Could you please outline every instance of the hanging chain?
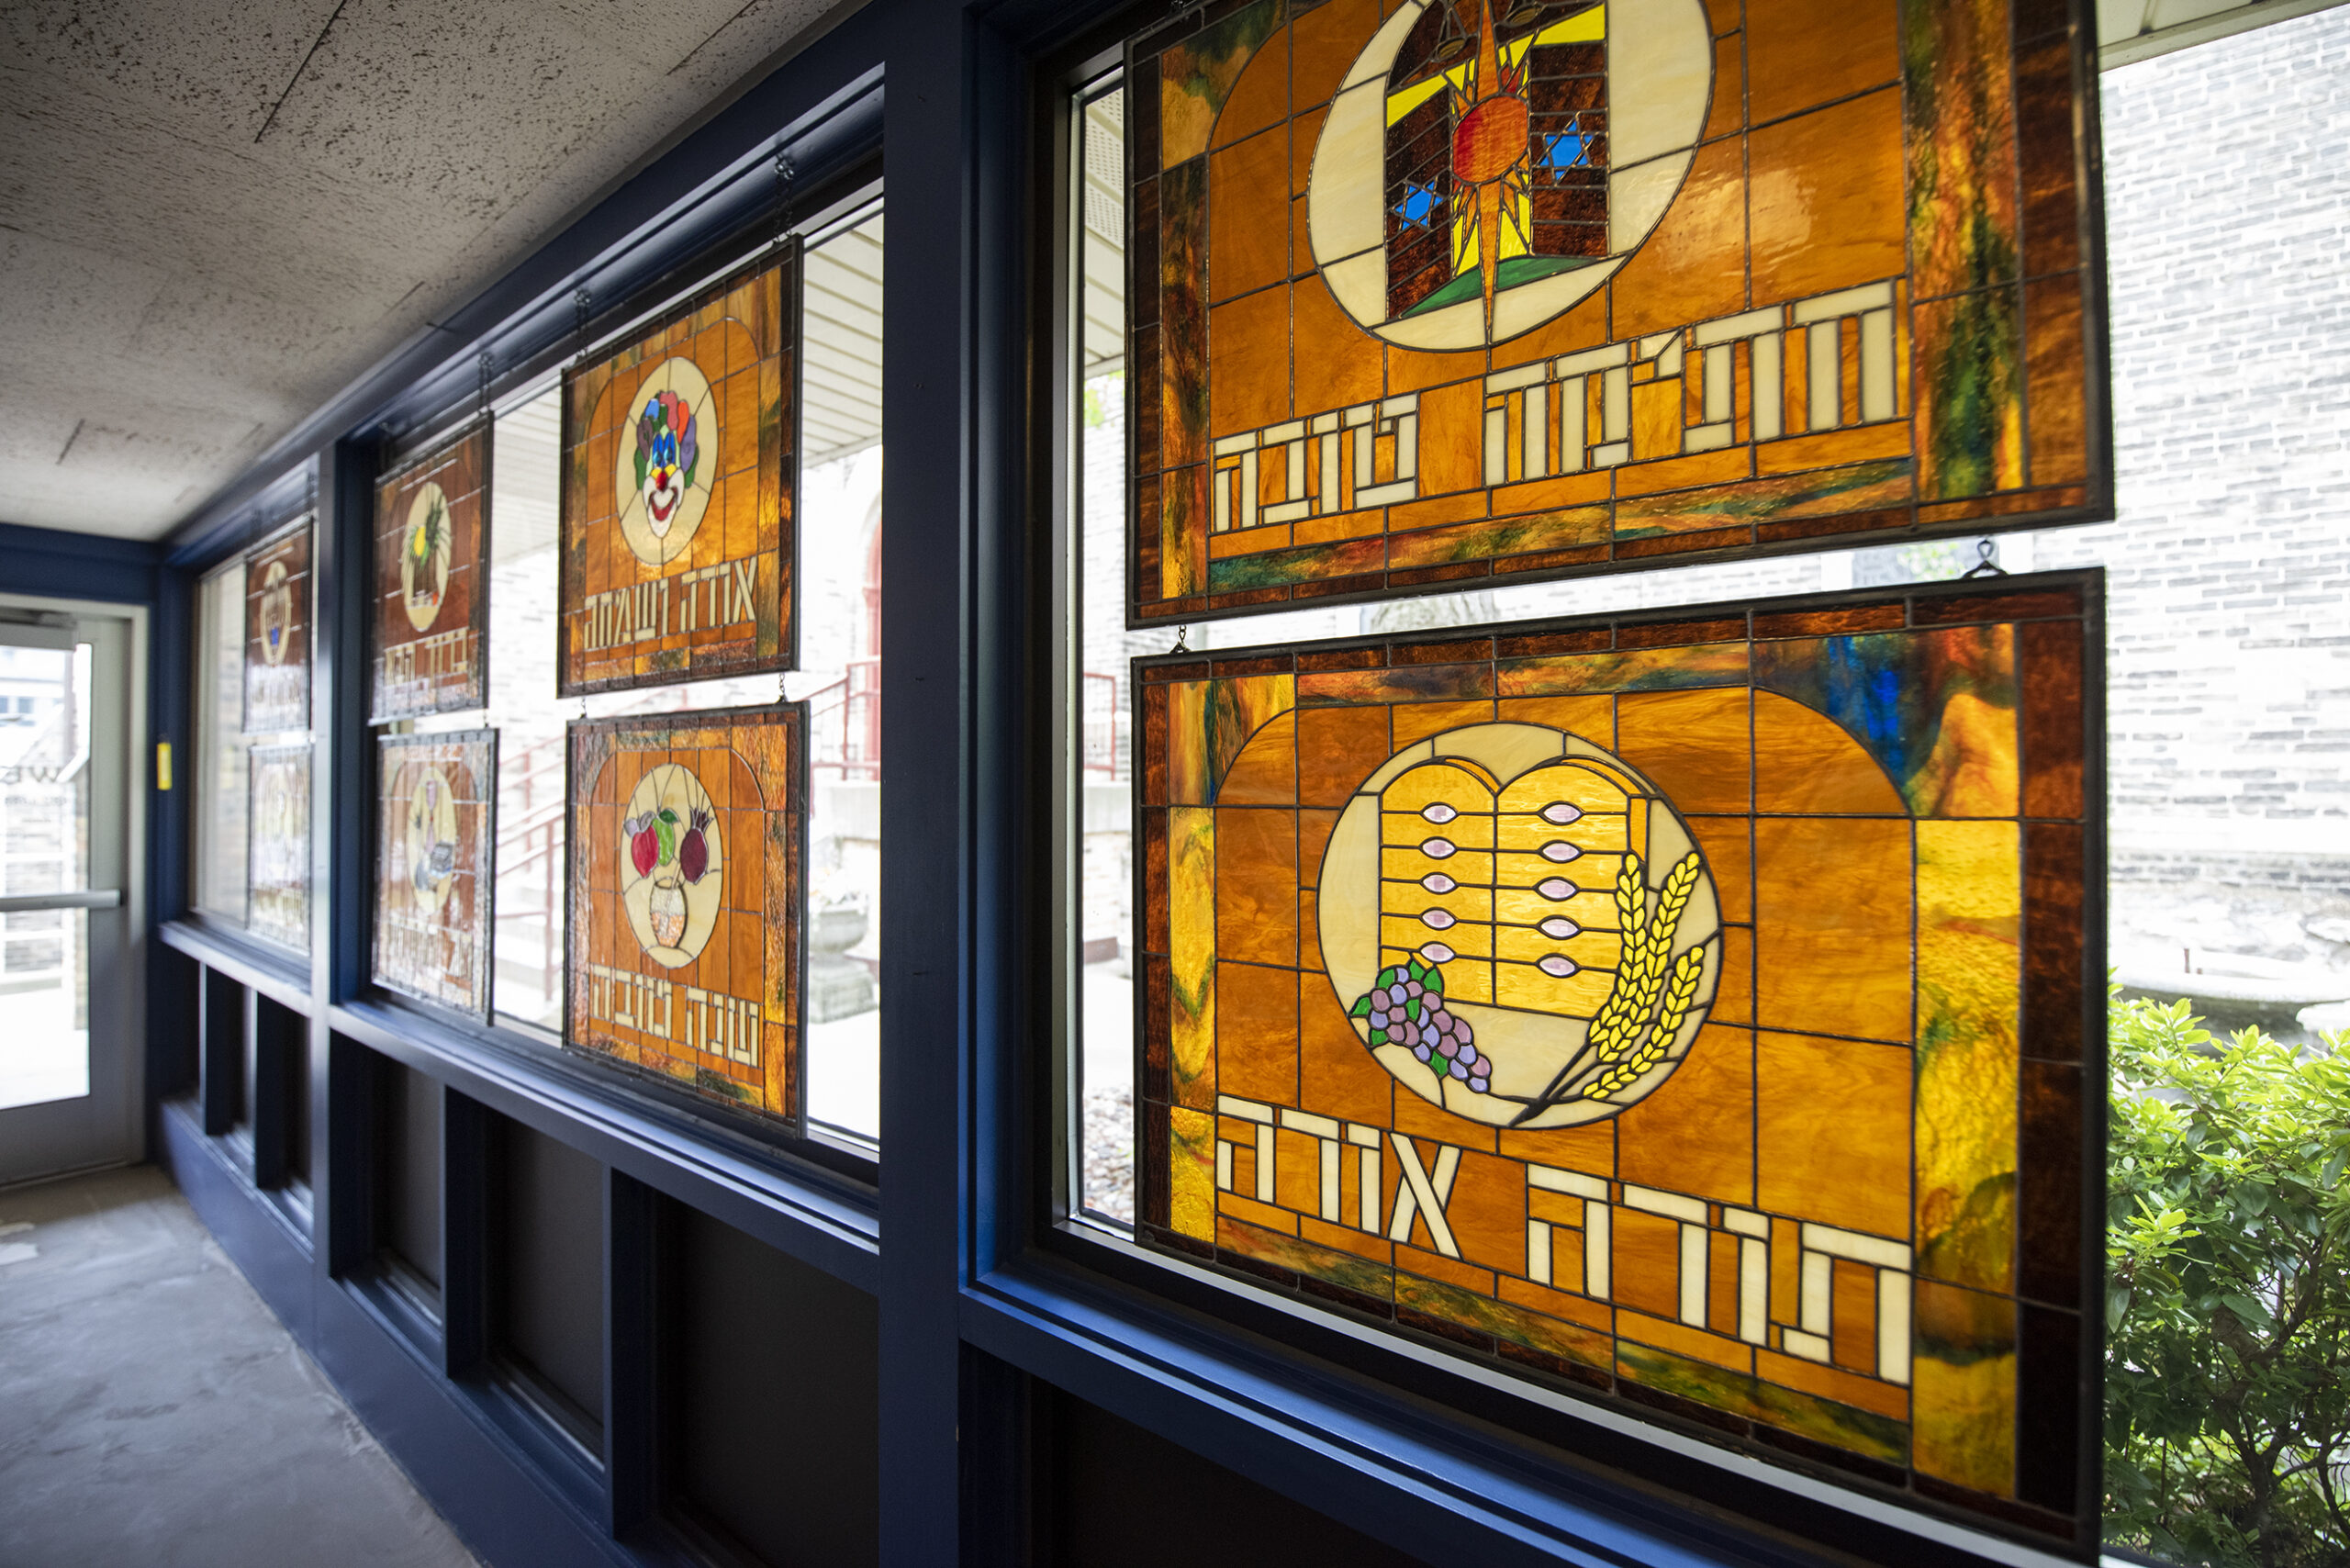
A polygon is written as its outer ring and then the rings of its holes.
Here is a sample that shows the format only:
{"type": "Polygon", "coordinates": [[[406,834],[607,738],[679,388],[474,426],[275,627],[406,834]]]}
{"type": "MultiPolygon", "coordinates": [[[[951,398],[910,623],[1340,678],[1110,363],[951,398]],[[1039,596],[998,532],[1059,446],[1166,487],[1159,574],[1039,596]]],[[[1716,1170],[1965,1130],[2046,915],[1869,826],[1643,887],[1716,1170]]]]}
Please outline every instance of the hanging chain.
{"type": "Polygon", "coordinates": [[[775,185],[775,230],[772,244],[780,245],[790,234],[793,215],[794,182],[796,178],[796,164],[788,148],[778,145],[775,153],[773,167],[775,185]]]}
{"type": "Polygon", "coordinates": [[[1997,561],[1997,546],[1987,535],[1978,541],[1977,549],[1978,559],[1975,565],[1961,575],[1963,579],[1971,579],[1980,576],[2006,576],[2009,574],[1997,561]]]}
{"type": "MultiPolygon", "coordinates": [[[[789,149],[779,144],[776,150],[773,161],[775,228],[770,248],[780,248],[791,235],[794,214],[794,185],[797,171],[795,162],[789,149]]],[[[778,706],[789,700],[789,672],[778,669],[776,700],[778,706]]],[[[799,584],[793,583],[789,587],[796,594],[799,584]]]]}
{"type": "Polygon", "coordinates": [[[1169,651],[1170,655],[1186,653],[1191,651],[1188,646],[1188,624],[1179,626],[1176,642],[1169,651]]]}
{"type": "Polygon", "coordinates": [[[576,287],[573,300],[575,311],[575,360],[584,358],[587,349],[587,338],[592,301],[590,290],[584,284],[576,287]]]}
{"type": "Polygon", "coordinates": [[[495,356],[487,347],[480,352],[477,364],[478,378],[477,416],[485,420],[488,418],[495,356]]]}

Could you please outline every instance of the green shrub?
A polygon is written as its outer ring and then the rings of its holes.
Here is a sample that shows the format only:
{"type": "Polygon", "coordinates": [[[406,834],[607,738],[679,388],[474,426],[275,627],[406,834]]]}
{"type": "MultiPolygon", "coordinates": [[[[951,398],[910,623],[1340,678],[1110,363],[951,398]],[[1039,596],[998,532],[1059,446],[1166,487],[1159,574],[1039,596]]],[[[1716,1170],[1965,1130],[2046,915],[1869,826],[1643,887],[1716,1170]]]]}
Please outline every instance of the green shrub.
{"type": "Polygon", "coordinates": [[[2109,1542],[2185,1563],[2300,1568],[2350,1563],[2350,1199],[2340,1181],[2350,1159],[2350,1055],[2341,1036],[2304,1055],[2254,1030],[2215,1040],[2180,1002],[2169,1004],[2118,1001],[2112,1012],[2105,1442],[2106,1525],[2109,1542]]]}

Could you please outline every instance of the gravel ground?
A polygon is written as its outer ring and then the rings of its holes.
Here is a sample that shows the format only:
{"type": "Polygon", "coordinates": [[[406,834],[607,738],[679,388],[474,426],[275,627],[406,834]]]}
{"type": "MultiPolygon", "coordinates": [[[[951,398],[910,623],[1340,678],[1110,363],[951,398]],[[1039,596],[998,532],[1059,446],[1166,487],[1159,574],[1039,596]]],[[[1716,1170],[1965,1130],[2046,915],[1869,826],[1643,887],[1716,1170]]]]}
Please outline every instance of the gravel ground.
{"type": "Polygon", "coordinates": [[[1085,1098],[1083,1185],[1086,1208],[1131,1225],[1135,1215],[1134,1110],[1130,1092],[1120,1089],[1091,1092],[1085,1098]]]}

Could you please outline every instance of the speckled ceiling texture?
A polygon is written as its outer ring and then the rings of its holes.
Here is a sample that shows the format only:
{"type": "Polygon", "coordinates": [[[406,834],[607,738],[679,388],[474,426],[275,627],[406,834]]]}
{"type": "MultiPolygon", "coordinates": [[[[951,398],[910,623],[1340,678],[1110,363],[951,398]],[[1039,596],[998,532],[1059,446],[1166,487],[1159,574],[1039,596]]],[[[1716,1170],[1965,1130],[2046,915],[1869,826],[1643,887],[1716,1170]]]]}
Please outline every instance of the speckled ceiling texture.
{"type": "Polygon", "coordinates": [[[87,0],[73,6],[0,5],[0,521],[141,538],[165,534],[311,409],[502,273],[832,9],[834,0],[495,0],[459,6],[405,0],[87,0]]]}

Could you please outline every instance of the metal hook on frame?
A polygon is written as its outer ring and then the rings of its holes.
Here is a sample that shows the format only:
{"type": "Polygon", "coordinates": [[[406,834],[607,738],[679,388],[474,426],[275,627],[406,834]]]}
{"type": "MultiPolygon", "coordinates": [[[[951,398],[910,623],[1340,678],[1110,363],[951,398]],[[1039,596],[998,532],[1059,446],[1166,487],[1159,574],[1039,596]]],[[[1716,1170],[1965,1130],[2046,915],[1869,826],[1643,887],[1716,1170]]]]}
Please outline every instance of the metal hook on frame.
{"type": "Polygon", "coordinates": [[[2005,568],[1997,563],[1995,543],[1987,536],[1978,540],[1977,548],[1978,559],[1975,565],[1961,575],[1962,581],[1983,576],[2009,576],[2005,568]]]}
{"type": "Polygon", "coordinates": [[[790,234],[793,213],[793,185],[796,178],[796,163],[789,149],[779,144],[776,149],[774,161],[776,222],[774,242],[779,244],[790,234]]]}
{"type": "Polygon", "coordinates": [[[1189,628],[1186,624],[1179,626],[1177,638],[1174,644],[1169,651],[1170,655],[1191,652],[1188,646],[1188,635],[1189,628]]]}

